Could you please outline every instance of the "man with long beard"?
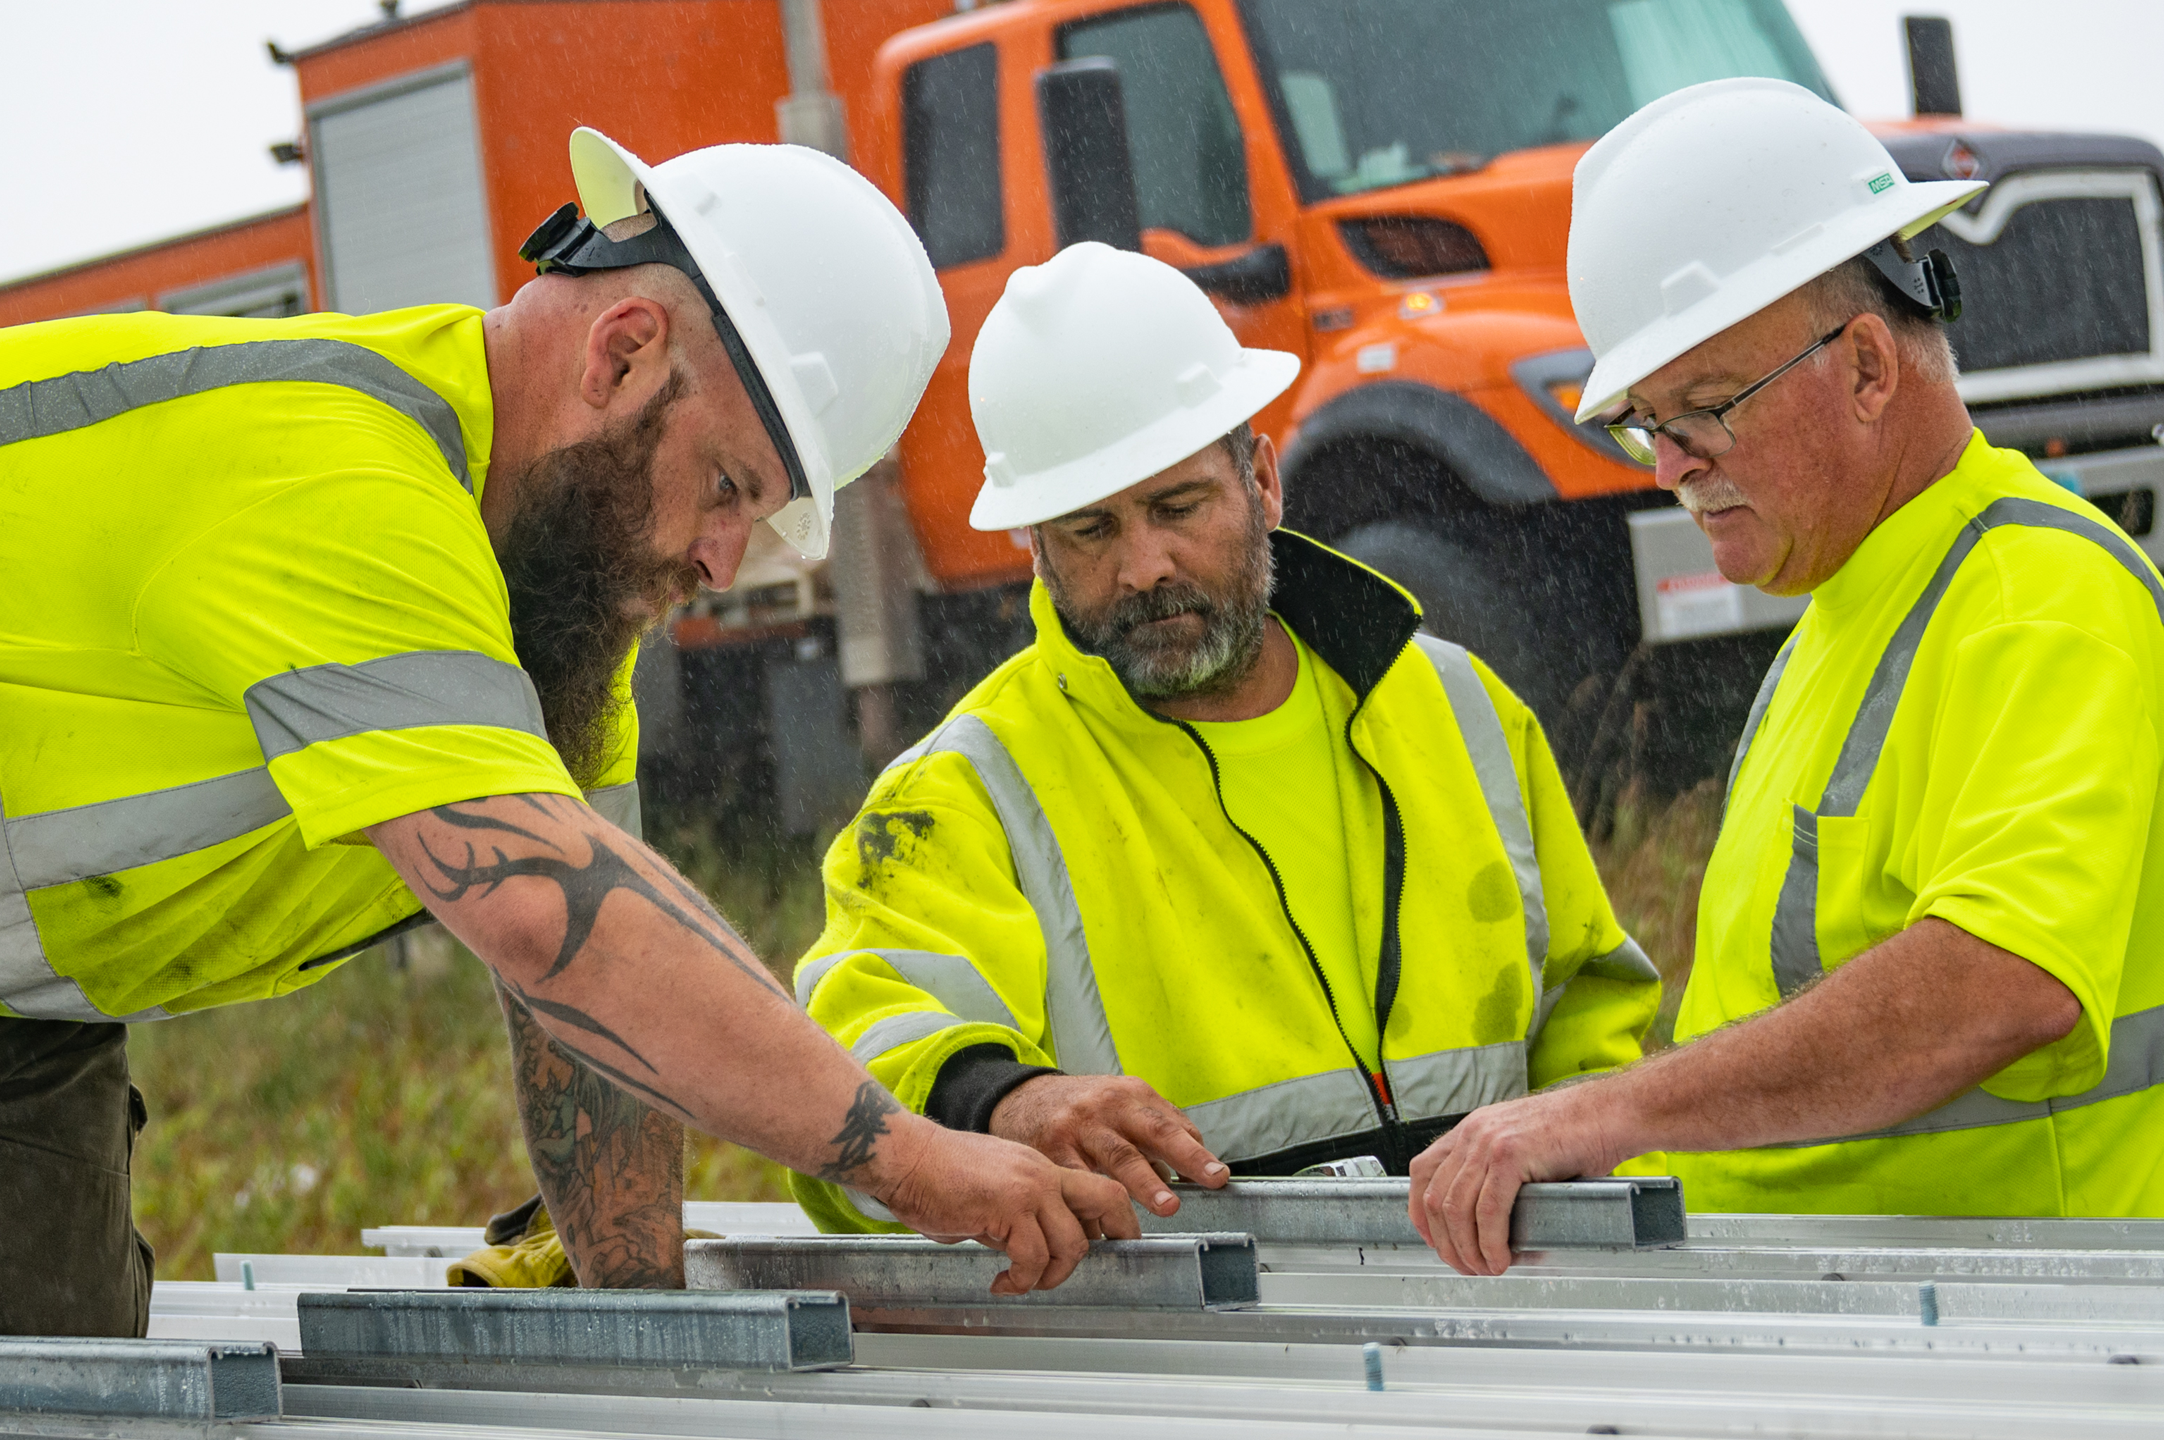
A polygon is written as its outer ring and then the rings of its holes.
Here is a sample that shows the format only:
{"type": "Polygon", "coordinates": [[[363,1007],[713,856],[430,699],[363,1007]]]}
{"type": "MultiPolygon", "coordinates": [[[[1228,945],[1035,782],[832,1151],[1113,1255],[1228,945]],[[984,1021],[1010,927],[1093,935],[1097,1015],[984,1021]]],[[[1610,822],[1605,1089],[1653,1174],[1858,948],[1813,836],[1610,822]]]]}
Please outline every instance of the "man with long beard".
{"type": "Polygon", "coordinates": [[[824,552],[833,488],[866,470],[900,433],[949,334],[935,278],[905,222],[867,182],[828,157],[788,147],[717,146],[651,168],[592,131],[576,133],[571,156],[587,218],[565,206],[526,247],[544,274],[494,312],[451,306],[261,322],[128,314],[0,331],[0,1215],[0,1333],[142,1334],[152,1256],[130,1221],[128,1159],[145,1107],[126,1079],[126,1023],[279,994],[319,980],[344,958],[432,914],[492,969],[512,1035],[517,1092],[534,1167],[582,1284],[621,1287],[681,1285],[681,1129],[687,1123],[863,1189],[928,1233],[984,1238],[1013,1258],[999,1289],[1057,1284],[1097,1233],[1135,1233],[1120,1187],[1064,1172],[1023,1148],[944,1131],[909,1115],[811,1023],[701,895],[636,838],[635,728],[625,683],[635,637],[698,585],[727,586],[759,519],[811,554],[824,552]]]}
{"type": "MultiPolygon", "coordinates": [[[[1458,646],[1417,633],[1419,607],[1388,579],[1278,525],[1283,499],[1273,447],[1247,423],[1297,374],[1293,356],[1242,348],[1199,289],[1161,262],[1086,242],[1015,276],[979,334],[969,388],[988,463],[972,524],[1027,531],[1039,581],[1030,599],[1038,639],[973,690],[929,737],[890,766],[826,859],[827,927],[796,973],[798,998],[904,1105],[952,1128],[1019,1140],[1065,1166],[1109,1175],[1159,1216],[1178,1209],[1165,1172],[1207,1184],[1368,1155],[1399,1175],[1424,1145],[1476,1107],[1633,1061],[1660,994],[1653,967],[1615,922],[1536,719],[1486,668],[1458,646]]],[[[795,1193],[825,1229],[865,1228],[885,1218],[851,1187],[800,1173],[795,1193]]]]}

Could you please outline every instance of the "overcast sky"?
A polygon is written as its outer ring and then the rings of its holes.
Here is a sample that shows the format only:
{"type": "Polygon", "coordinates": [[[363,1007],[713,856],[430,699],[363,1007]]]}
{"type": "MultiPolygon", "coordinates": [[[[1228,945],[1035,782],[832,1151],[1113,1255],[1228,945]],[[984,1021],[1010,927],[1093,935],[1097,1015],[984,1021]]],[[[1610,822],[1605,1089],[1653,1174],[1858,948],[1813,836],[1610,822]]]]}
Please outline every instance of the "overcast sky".
{"type": "MultiPolygon", "coordinates": [[[[289,50],[380,18],[375,0],[0,0],[0,133],[13,137],[0,153],[0,279],[17,277],[296,202],[306,193],[303,167],[274,165],[266,147],[299,133],[297,96],[292,73],[269,62],[263,41],[273,37],[289,50]]],[[[1845,105],[1866,118],[1906,115],[1907,83],[1898,16],[1909,11],[1952,18],[1967,114],[1997,123],[2125,132],[2164,142],[2164,4],[2156,0],[1909,0],[1791,0],[1791,7],[1845,105]]],[[[435,7],[409,0],[407,14],[435,7]]]]}

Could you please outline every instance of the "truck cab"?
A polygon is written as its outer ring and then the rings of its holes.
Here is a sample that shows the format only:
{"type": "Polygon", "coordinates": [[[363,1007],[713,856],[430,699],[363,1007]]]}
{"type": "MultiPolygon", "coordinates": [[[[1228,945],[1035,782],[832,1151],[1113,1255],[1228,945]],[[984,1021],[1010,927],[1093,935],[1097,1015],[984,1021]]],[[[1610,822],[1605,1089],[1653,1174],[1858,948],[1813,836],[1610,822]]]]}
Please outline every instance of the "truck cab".
{"type": "MultiPolygon", "coordinates": [[[[972,532],[965,519],[982,471],[964,384],[975,333],[1012,272],[1081,237],[1128,244],[1184,270],[1210,293],[1244,343],[1298,354],[1302,377],[1256,421],[1281,447],[1288,492],[1287,522],[1378,566],[1418,594],[1436,631],[1468,644],[1496,667],[1587,762],[1600,722],[1658,646],[1720,705],[1735,706],[1802,603],[1727,584],[1690,519],[1596,425],[1572,423],[1591,357],[1573,320],[1564,271],[1573,166],[1590,142],[1644,103],[1687,84],[1742,74],[1785,78],[1833,98],[1815,60],[1780,0],[1014,0],[899,34],[878,52],[871,148],[856,158],[914,222],[944,283],[956,336],[901,447],[900,484],[931,579],[952,590],[1026,577],[1024,537],[972,532]]],[[[1996,443],[2021,447],[2151,545],[2164,392],[2157,149],[2124,137],[2008,134],[1945,117],[1879,127],[1912,179],[1983,176],[1994,188],[1918,242],[1954,256],[1969,303],[1953,334],[1978,422],[1996,443]]]]}

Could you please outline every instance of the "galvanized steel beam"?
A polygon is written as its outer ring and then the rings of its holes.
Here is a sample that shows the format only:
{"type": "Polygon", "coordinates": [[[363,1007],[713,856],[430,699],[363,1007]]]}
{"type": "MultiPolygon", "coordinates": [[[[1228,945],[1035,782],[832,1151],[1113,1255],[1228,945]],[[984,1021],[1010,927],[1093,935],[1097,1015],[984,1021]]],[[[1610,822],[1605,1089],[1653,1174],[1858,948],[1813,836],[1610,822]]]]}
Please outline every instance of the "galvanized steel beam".
{"type": "Polygon", "coordinates": [[[1689,1241],[1726,1245],[1903,1248],[2005,1248],[2083,1250],[2164,1250],[2164,1219],[2074,1219],[2050,1217],[1915,1217],[1911,1216],[1699,1213],[1688,1216],[1689,1241]]]}
{"type": "Polygon", "coordinates": [[[830,1289],[846,1294],[853,1305],[898,1306],[992,1305],[996,1307],[1050,1304],[1140,1310],[1196,1310],[1252,1304],[1258,1296],[1258,1277],[1254,1241],[1240,1234],[1183,1234],[1098,1242],[1059,1289],[1018,1296],[992,1295],[990,1285],[1007,1264],[1003,1255],[977,1244],[944,1245],[912,1236],[828,1236],[689,1241],[685,1249],[687,1287],[723,1290],[830,1289]]]}
{"type": "MultiPolygon", "coordinates": [[[[1140,1213],[1144,1233],[1181,1233],[1201,1230],[1250,1233],[1259,1244],[1339,1245],[1382,1244],[1423,1247],[1408,1214],[1409,1182],[1403,1178],[1291,1178],[1240,1179],[1216,1190],[1185,1184],[1172,1186],[1181,1208],[1168,1219],[1140,1213]]],[[[1512,1213],[1512,1244],[1525,1250],[1638,1249],[1676,1244],[1686,1238],[1686,1220],[1680,1183],[1669,1177],[1620,1178],[1529,1185],[1522,1188],[1512,1213]]]]}
{"type": "Polygon", "coordinates": [[[848,1363],[852,1355],[848,1303],[835,1293],[719,1293],[708,1291],[515,1290],[474,1288],[431,1291],[304,1294],[297,1298],[303,1356],[313,1365],[354,1365],[558,1366],[708,1369],[797,1370],[848,1363]]]}
{"type": "Polygon", "coordinates": [[[68,1415],[207,1423],[260,1419],[281,1414],[281,1387],[277,1349],[267,1344],[180,1341],[53,1338],[0,1339],[0,1426],[10,1417],[68,1415]]]}

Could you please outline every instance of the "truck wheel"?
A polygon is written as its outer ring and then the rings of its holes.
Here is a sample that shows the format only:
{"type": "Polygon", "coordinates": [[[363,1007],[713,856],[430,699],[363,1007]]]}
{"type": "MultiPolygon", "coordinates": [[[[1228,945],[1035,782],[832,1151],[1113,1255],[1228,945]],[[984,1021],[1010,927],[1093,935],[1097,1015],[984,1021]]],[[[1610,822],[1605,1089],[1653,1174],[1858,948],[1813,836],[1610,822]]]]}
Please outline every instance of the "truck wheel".
{"type": "Polygon", "coordinates": [[[1570,643],[1550,643],[1534,624],[1535,608],[1518,588],[1496,572],[1492,562],[1472,546],[1406,521],[1390,520],[1361,525],[1333,542],[1333,547],[1392,578],[1415,596],[1424,611],[1422,630],[1464,646],[1485,661],[1543,720],[1552,723],[1577,674],[1577,658],[1570,643]]]}

